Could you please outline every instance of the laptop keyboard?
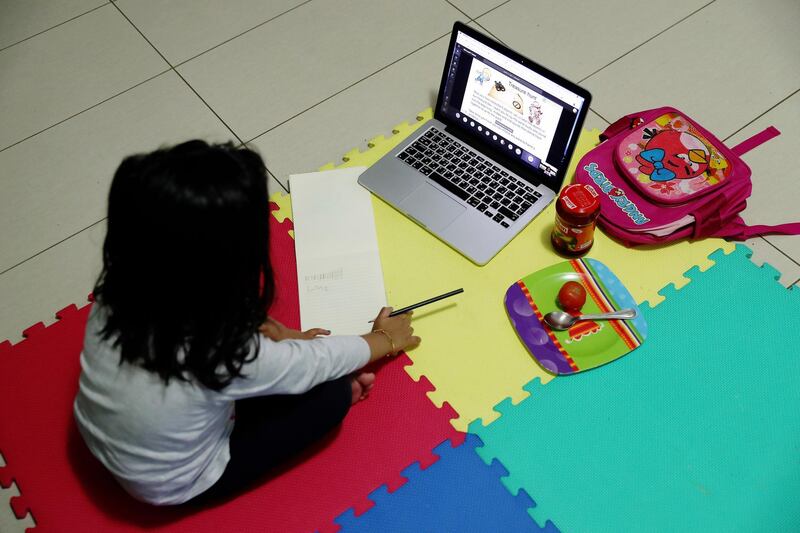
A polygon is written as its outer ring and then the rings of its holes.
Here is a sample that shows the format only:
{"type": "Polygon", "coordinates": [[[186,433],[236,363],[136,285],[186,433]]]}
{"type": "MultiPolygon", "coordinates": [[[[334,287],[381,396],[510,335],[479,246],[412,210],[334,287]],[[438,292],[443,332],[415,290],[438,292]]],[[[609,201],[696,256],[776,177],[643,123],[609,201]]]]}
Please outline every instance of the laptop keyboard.
{"type": "Polygon", "coordinates": [[[521,181],[457,140],[450,137],[435,128],[431,128],[395,156],[495,222],[506,228],[515,221],[540,198],[541,194],[530,185],[521,181]]]}

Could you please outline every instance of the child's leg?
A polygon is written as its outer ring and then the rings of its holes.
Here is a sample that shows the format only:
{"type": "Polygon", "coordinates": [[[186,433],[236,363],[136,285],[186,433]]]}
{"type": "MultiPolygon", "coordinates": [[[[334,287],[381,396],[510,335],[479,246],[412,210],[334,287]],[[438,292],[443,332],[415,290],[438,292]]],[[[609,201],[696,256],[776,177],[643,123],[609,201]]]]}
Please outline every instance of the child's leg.
{"type": "Polygon", "coordinates": [[[360,400],[365,399],[374,386],[375,378],[375,373],[359,372],[350,380],[352,393],[351,403],[354,404],[360,400]]]}
{"type": "Polygon", "coordinates": [[[352,397],[351,376],[345,376],[336,380],[324,383],[301,395],[279,395],[259,397],[236,401],[235,425],[230,440],[230,460],[221,478],[208,490],[194,499],[198,503],[225,498],[245,488],[277,466],[320,440],[342,421],[349,409],[352,397]]]}

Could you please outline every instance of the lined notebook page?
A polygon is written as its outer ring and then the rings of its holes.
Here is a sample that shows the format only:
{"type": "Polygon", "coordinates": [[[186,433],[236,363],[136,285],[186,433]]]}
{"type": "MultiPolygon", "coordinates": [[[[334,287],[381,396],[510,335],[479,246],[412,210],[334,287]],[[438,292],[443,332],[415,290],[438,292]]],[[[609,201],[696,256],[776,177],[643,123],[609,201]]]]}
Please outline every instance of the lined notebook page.
{"type": "Polygon", "coordinates": [[[371,330],[368,321],[376,317],[381,307],[387,305],[370,193],[357,183],[358,176],[364,171],[364,166],[320,172],[294,175],[289,177],[296,250],[301,329],[305,330],[317,327],[329,329],[334,334],[362,334],[371,330]]]}

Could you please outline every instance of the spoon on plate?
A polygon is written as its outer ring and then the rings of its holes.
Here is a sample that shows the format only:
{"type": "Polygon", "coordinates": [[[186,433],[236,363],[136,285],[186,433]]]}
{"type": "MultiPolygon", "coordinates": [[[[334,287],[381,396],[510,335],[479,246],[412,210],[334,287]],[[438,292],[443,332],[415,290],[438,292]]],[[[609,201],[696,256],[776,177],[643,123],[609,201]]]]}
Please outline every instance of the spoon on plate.
{"type": "Polygon", "coordinates": [[[577,316],[561,311],[553,311],[543,316],[543,321],[554,330],[567,330],[577,322],[584,320],[598,320],[621,319],[634,319],[637,315],[637,309],[629,308],[613,312],[600,314],[585,314],[577,316]]]}

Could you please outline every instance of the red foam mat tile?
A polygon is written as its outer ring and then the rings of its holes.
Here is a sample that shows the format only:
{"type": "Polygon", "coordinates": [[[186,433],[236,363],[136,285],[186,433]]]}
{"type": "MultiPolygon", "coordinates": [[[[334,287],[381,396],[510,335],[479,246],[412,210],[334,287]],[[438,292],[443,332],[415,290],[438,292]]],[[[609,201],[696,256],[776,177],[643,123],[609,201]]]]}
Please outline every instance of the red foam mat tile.
{"type": "MultiPolygon", "coordinates": [[[[0,471],[3,483],[16,482],[22,496],[11,503],[18,517],[30,510],[39,530],[48,531],[288,531],[337,530],[333,519],[351,507],[359,514],[372,506],[366,495],[384,483],[395,489],[404,482],[399,472],[417,460],[426,466],[437,459],[430,450],[448,438],[460,443],[465,436],[453,430],[449,420],[457,415],[450,407],[436,408],[425,395],[432,387],[425,379],[415,383],[402,368],[411,361],[405,356],[386,361],[377,368],[377,383],[368,400],[355,405],[338,433],[263,484],[229,502],[205,510],[153,507],[131,499],[85,448],[72,419],[72,404],[77,388],[82,337],[89,310],[89,305],[79,309],[71,305],[59,314],[60,320],[49,326],[29,329],[29,337],[16,345],[0,344],[0,449],[8,465],[0,471]]],[[[273,218],[273,252],[277,282],[278,297],[271,313],[285,324],[296,327],[299,322],[293,240],[286,234],[292,222],[279,224],[273,218]]]]}
{"type": "MultiPolygon", "coordinates": [[[[276,291],[270,311],[270,315],[280,320],[289,328],[300,329],[300,317],[298,291],[298,287],[294,241],[288,232],[294,228],[291,219],[285,219],[279,224],[274,217],[270,217],[270,257],[276,291]]],[[[269,204],[273,211],[277,208],[277,204],[269,204]]]]}

